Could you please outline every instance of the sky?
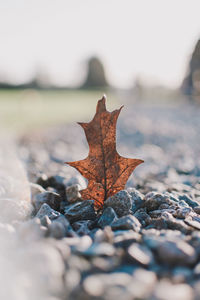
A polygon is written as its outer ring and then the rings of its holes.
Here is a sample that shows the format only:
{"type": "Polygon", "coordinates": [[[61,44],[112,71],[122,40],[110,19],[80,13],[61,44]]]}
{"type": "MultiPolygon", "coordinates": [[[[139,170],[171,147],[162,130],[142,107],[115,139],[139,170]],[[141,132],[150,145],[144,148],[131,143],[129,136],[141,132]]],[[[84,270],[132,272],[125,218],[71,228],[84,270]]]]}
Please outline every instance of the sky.
{"type": "Polygon", "coordinates": [[[131,87],[137,77],[151,84],[159,84],[171,87],[178,87],[187,71],[187,64],[196,42],[200,37],[200,0],[194,0],[57,0],[0,0],[0,78],[12,82],[21,83],[30,79],[39,70],[48,75],[51,81],[59,85],[66,84],[70,86],[75,86],[81,83],[86,71],[86,60],[90,57],[96,55],[100,57],[106,68],[107,77],[111,85],[123,88],[131,87]]]}

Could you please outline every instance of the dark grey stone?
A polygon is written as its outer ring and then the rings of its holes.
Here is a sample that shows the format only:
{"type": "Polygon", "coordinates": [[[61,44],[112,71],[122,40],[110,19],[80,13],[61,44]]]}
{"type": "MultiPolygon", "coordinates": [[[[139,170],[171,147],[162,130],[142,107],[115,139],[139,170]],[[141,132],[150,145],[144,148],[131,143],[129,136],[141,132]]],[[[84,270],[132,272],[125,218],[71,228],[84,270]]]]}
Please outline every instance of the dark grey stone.
{"type": "Polygon", "coordinates": [[[55,221],[51,223],[48,228],[49,236],[54,238],[57,239],[61,239],[65,237],[66,233],[65,227],[64,226],[61,222],[55,221]]]}
{"type": "Polygon", "coordinates": [[[33,204],[38,212],[41,206],[45,203],[49,205],[52,209],[59,210],[60,206],[61,198],[59,194],[54,192],[46,191],[45,192],[35,195],[33,199],[33,204]]]}
{"type": "Polygon", "coordinates": [[[162,240],[158,242],[158,246],[156,250],[156,251],[161,262],[165,264],[176,265],[182,265],[184,266],[191,265],[196,262],[197,258],[195,251],[195,249],[187,243],[182,240],[173,241],[167,240],[162,240]]]}
{"type": "Polygon", "coordinates": [[[131,229],[137,232],[139,232],[141,227],[141,225],[137,218],[131,215],[127,215],[127,216],[122,217],[115,221],[111,224],[111,228],[114,230],[124,230],[131,229]]]}
{"type": "Polygon", "coordinates": [[[200,206],[196,206],[195,208],[194,206],[194,211],[198,214],[200,215],[200,206]]]}
{"type": "Polygon", "coordinates": [[[144,204],[147,210],[147,212],[155,210],[159,210],[158,209],[160,205],[165,203],[170,204],[168,203],[172,202],[167,195],[162,194],[155,192],[149,192],[149,193],[145,195],[144,202],[144,204]]]}
{"type": "Polygon", "coordinates": [[[82,235],[80,236],[90,234],[90,228],[89,230],[88,226],[90,223],[90,221],[88,220],[84,220],[82,221],[78,221],[73,223],[73,225],[72,225],[74,230],[75,230],[77,234],[82,235]]]}
{"type": "Polygon", "coordinates": [[[37,218],[41,219],[45,216],[48,216],[50,220],[53,220],[59,217],[61,214],[50,207],[48,204],[44,203],[41,207],[36,216],[37,218]]]}
{"type": "Polygon", "coordinates": [[[97,224],[99,227],[104,228],[106,226],[111,224],[112,222],[117,220],[118,219],[116,214],[113,208],[111,207],[106,207],[98,221],[97,224]]]}
{"type": "Polygon", "coordinates": [[[181,194],[183,195],[179,195],[179,200],[184,200],[189,206],[193,208],[199,206],[199,203],[196,201],[192,199],[191,198],[191,197],[185,194],[181,194]]]}
{"type": "Polygon", "coordinates": [[[94,210],[94,202],[91,200],[84,200],[86,201],[78,202],[77,203],[67,206],[66,206],[64,211],[65,215],[70,222],[74,222],[82,220],[93,220],[96,218],[96,214],[94,210]]]}
{"type": "Polygon", "coordinates": [[[147,213],[145,208],[141,208],[137,210],[134,214],[134,215],[139,221],[142,225],[143,226],[145,226],[151,222],[151,217],[147,213]]]}
{"type": "Polygon", "coordinates": [[[125,249],[125,248],[129,247],[132,243],[137,242],[141,242],[141,238],[142,238],[140,234],[132,230],[119,230],[114,232],[114,241],[113,241],[115,246],[117,247],[121,247],[125,249]]]}
{"type": "Polygon", "coordinates": [[[114,195],[115,196],[110,197],[104,202],[104,206],[107,207],[112,207],[115,211],[118,217],[121,217],[125,215],[129,214],[132,206],[132,202],[131,197],[127,191],[126,190],[122,190],[114,195]]]}

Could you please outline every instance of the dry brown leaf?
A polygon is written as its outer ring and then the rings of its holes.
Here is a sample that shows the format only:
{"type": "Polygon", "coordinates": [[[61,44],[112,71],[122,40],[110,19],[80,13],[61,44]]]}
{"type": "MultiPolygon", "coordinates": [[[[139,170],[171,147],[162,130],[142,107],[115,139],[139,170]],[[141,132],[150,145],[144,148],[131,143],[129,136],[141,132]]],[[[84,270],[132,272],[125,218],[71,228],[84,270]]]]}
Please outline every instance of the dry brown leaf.
{"type": "Polygon", "coordinates": [[[116,123],[120,112],[123,106],[119,109],[115,110],[112,112],[108,112],[105,105],[106,97],[104,96],[98,102],[95,115],[92,121],[88,123],[78,123],[84,130],[89,146],[89,153],[88,157],[82,160],[73,162],[68,162],[66,163],[75,168],[88,180],[88,187],[80,192],[83,200],[92,199],[94,200],[95,209],[98,210],[102,208],[105,200],[124,188],[127,181],[132,172],[139,164],[143,163],[143,160],[137,159],[125,158],[119,155],[116,150],[116,123]]]}

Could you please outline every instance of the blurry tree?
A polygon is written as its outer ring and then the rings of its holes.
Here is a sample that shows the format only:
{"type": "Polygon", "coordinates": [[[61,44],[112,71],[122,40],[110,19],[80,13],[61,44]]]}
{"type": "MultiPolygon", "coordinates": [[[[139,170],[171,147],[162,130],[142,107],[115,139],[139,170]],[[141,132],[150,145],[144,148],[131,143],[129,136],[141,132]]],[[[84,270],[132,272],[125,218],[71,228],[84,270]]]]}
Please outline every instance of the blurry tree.
{"type": "Polygon", "coordinates": [[[197,42],[193,52],[189,63],[189,70],[187,75],[183,81],[181,88],[184,93],[185,94],[189,96],[192,100],[193,97],[196,98],[200,99],[200,40],[197,41],[199,42],[197,42]]]}
{"type": "Polygon", "coordinates": [[[35,75],[33,79],[29,84],[31,88],[37,88],[41,89],[46,88],[50,88],[51,86],[51,79],[49,74],[47,70],[47,69],[42,66],[38,66],[36,69],[35,75]]]}
{"type": "Polygon", "coordinates": [[[88,60],[87,65],[88,63],[87,70],[87,76],[85,81],[82,87],[87,88],[96,88],[107,87],[108,85],[106,78],[103,64],[98,57],[92,57],[88,60]]]}

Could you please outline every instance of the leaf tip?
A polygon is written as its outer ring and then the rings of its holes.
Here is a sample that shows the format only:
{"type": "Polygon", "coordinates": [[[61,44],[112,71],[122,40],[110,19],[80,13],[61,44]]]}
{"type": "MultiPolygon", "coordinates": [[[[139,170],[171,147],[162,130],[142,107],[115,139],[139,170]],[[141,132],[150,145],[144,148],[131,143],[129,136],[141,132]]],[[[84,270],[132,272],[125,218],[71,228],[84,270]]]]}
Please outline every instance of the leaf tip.
{"type": "Polygon", "coordinates": [[[78,122],[76,123],[82,127],[82,128],[86,128],[87,127],[87,123],[82,122],[78,122]]]}
{"type": "Polygon", "coordinates": [[[138,159],[136,160],[138,165],[144,163],[144,160],[140,159],[138,159]]]}
{"type": "Polygon", "coordinates": [[[105,102],[106,104],[106,98],[107,100],[105,93],[102,98],[99,100],[97,104],[96,113],[100,113],[106,111],[106,107],[105,102]]]}

